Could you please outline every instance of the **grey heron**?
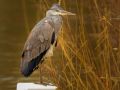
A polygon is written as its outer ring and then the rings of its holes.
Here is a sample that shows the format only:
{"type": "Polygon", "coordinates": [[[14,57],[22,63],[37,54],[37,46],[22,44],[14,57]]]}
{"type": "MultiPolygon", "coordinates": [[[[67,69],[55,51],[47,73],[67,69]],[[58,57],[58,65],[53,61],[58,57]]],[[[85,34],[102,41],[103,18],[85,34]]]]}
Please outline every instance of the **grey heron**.
{"type": "Polygon", "coordinates": [[[63,10],[63,8],[58,4],[53,4],[53,5],[46,13],[46,14],[45,18],[44,18],[36,24],[30,33],[25,43],[22,54],[20,69],[21,69],[21,73],[26,77],[30,76],[31,75],[34,70],[35,72],[35,70],[39,63],[41,63],[42,65],[42,63],[46,57],[52,56],[53,52],[53,46],[54,48],[55,44],[57,41],[57,40],[62,24],[62,17],[60,16],[67,15],[74,15],[76,14],[63,10]]]}

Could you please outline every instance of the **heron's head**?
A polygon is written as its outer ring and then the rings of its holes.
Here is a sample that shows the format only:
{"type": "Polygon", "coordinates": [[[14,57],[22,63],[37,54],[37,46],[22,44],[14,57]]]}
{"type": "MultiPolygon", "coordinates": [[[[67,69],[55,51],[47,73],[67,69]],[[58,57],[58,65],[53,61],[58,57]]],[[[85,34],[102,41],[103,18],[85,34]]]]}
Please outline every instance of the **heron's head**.
{"type": "Polygon", "coordinates": [[[46,14],[47,16],[56,15],[63,15],[61,16],[68,15],[76,15],[76,14],[63,10],[62,6],[61,8],[59,4],[53,4],[53,6],[49,9],[51,10],[48,10],[46,14]]]}

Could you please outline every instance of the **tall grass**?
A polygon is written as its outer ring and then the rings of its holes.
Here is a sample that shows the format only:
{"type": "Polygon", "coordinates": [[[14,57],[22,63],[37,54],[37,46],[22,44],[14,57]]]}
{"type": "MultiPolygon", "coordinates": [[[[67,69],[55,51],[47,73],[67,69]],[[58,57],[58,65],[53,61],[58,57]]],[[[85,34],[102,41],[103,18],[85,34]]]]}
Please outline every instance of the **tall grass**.
{"type": "MultiPolygon", "coordinates": [[[[65,8],[67,10],[75,12],[77,15],[73,17],[68,16],[64,18],[64,23],[62,29],[61,34],[59,37],[58,46],[54,52],[54,55],[51,60],[46,60],[44,64],[45,64],[43,68],[44,78],[48,81],[53,82],[58,88],[58,90],[119,90],[120,88],[120,51],[119,40],[120,34],[119,36],[120,25],[119,27],[120,22],[119,19],[112,19],[119,16],[120,12],[119,7],[120,1],[110,0],[86,0],[88,1],[82,0],[61,0],[61,6],[65,8]]],[[[39,0],[42,4],[43,7],[45,4],[45,10],[46,10],[51,6],[53,2],[59,2],[55,0],[49,1],[51,0],[39,0]]],[[[38,8],[37,14],[38,14],[42,7],[40,6],[41,4],[40,3],[38,8]]],[[[38,16],[41,14],[37,15],[38,16]]]]}

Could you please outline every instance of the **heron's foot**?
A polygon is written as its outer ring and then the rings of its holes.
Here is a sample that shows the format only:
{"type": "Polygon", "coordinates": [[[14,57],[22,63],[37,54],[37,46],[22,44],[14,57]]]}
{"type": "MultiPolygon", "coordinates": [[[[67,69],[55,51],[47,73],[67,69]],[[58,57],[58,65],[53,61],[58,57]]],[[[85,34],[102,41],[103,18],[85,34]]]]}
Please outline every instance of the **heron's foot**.
{"type": "Polygon", "coordinates": [[[37,84],[41,84],[45,86],[49,85],[52,86],[53,86],[53,84],[45,82],[41,82],[43,83],[35,83],[37,84]]]}
{"type": "Polygon", "coordinates": [[[41,84],[46,86],[50,84],[46,82],[41,82],[43,83],[41,84]]]}

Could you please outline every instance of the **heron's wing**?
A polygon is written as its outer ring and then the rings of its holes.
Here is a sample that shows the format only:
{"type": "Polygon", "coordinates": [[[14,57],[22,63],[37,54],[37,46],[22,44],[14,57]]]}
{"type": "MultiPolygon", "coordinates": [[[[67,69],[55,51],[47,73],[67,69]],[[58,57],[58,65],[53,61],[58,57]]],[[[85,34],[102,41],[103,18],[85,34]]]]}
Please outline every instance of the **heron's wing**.
{"type": "Polygon", "coordinates": [[[50,47],[50,45],[54,43],[55,39],[55,35],[54,28],[47,22],[41,21],[43,22],[40,22],[34,27],[29,36],[25,44],[22,56],[22,60],[27,60],[28,62],[36,59],[40,59],[39,61],[41,60],[46,53],[47,51],[50,47]]]}

